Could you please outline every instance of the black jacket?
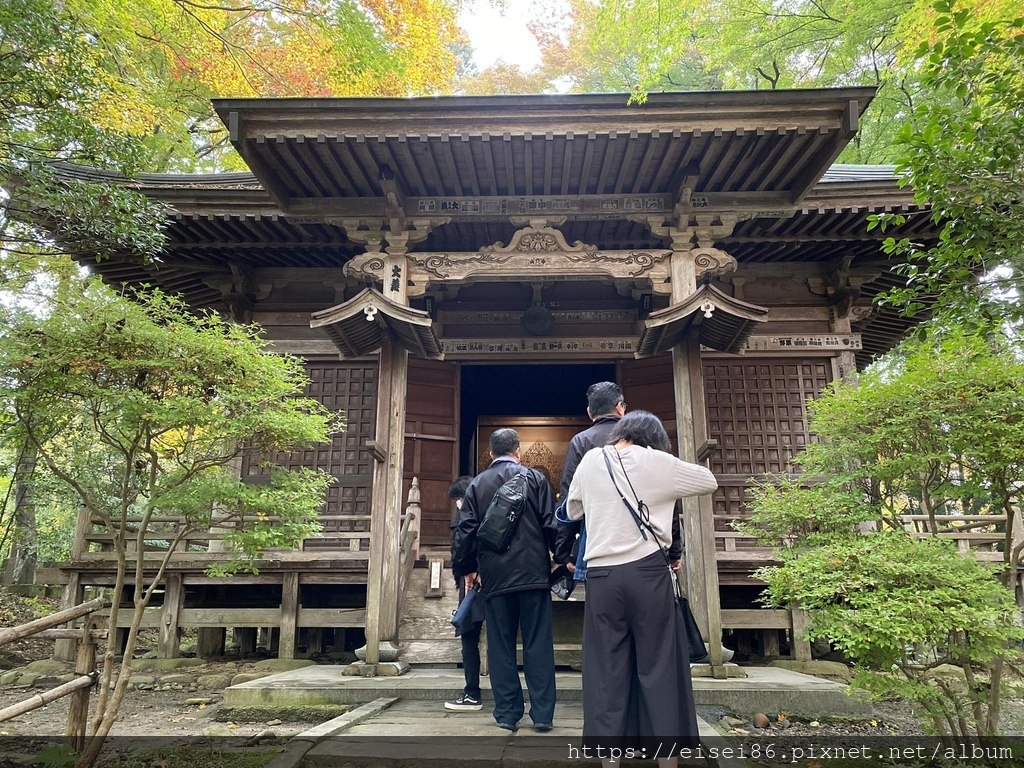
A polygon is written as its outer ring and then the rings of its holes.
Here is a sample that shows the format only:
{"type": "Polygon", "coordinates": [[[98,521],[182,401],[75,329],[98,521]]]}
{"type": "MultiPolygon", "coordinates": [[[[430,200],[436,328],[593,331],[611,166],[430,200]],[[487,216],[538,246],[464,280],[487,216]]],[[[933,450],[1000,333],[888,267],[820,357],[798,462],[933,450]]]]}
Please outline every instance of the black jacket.
{"type": "MultiPolygon", "coordinates": [[[[613,415],[604,415],[594,420],[591,427],[575,436],[571,441],[564,461],[560,489],[559,502],[566,498],[575,472],[584,455],[590,450],[608,444],[608,439],[620,417],[613,415]]],[[[559,528],[554,551],[554,562],[561,564],[573,560],[572,549],[582,525],[582,520],[566,524],[559,524],[559,528]]],[[[677,502],[677,512],[672,523],[672,542],[668,552],[671,560],[681,559],[682,548],[681,529],[679,521],[679,508],[677,502]]]]}
{"type": "Polygon", "coordinates": [[[482,591],[484,596],[531,589],[549,589],[550,553],[554,546],[557,528],[553,512],[553,494],[546,478],[537,470],[527,469],[526,507],[520,517],[510,548],[502,554],[478,545],[476,532],[498,487],[518,473],[521,464],[500,457],[475,478],[467,490],[464,502],[452,532],[453,572],[460,574],[478,572],[483,583],[482,591]]]}
{"type": "MultiPolygon", "coordinates": [[[[583,456],[592,448],[606,445],[609,437],[620,417],[615,415],[604,415],[595,419],[590,427],[574,436],[569,445],[563,467],[563,471],[561,479],[559,501],[566,499],[570,485],[576,470],[583,456]]],[[[566,563],[573,559],[571,553],[573,546],[583,523],[578,521],[568,524],[560,524],[557,536],[554,557],[556,563],[566,563]]]]}

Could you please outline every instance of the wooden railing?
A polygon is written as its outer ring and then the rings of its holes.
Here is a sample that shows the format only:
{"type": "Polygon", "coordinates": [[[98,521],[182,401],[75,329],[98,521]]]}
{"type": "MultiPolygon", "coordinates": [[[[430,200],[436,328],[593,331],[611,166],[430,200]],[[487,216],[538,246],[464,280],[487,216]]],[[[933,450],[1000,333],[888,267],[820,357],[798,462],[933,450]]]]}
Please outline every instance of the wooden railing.
{"type": "MultiPolygon", "coordinates": [[[[989,514],[973,515],[935,515],[934,519],[940,527],[936,535],[929,531],[929,515],[907,514],[899,517],[901,524],[910,535],[916,538],[926,538],[934,535],[955,540],[960,552],[972,552],[980,560],[990,561],[1004,558],[1000,549],[1005,542],[1006,516],[989,514]]],[[[756,537],[731,530],[716,530],[714,534],[716,545],[716,558],[720,562],[748,563],[753,568],[776,561],[772,547],[758,544],[756,537]]],[[[738,518],[715,514],[716,523],[730,523],[738,518]]]]}
{"type": "Polygon", "coordinates": [[[398,603],[397,613],[400,623],[403,613],[405,596],[412,573],[417,551],[416,545],[419,537],[419,521],[421,513],[420,500],[420,493],[418,479],[414,477],[409,491],[406,508],[399,534],[400,550],[398,603]]]}
{"type": "MultiPolygon", "coordinates": [[[[351,530],[328,530],[308,537],[302,542],[301,551],[330,551],[332,556],[344,559],[365,559],[368,555],[371,532],[357,528],[368,528],[370,516],[357,516],[325,515],[317,519],[328,528],[347,527],[351,530]]],[[[229,537],[235,525],[257,519],[253,517],[223,521],[214,521],[210,530],[188,532],[183,536],[172,561],[203,559],[207,553],[212,555],[224,549],[218,545],[229,537]]],[[[97,517],[84,517],[79,519],[79,529],[76,535],[77,548],[73,559],[81,561],[114,559],[114,533],[97,517]]],[[[153,516],[148,519],[143,556],[147,559],[161,557],[177,536],[183,524],[182,518],[170,516],[153,516]]],[[[139,515],[113,521],[129,533],[127,540],[129,558],[136,555],[135,537],[142,519],[139,515]]],[[[274,523],[275,517],[262,518],[263,522],[274,523]]]]}
{"type": "MultiPolygon", "coordinates": [[[[910,536],[923,539],[934,535],[954,540],[959,551],[965,555],[971,555],[980,561],[1001,562],[1005,556],[1002,549],[1006,542],[1006,515],[935,515],[934,519],[938,526],[937,534],[930,531],[929,515],[909,514],[900,516],[900,523],[910,536]]],[[[778,639],[773,634],[773,630],[786,630],[791,633],[793,656],[798,659],[810,659],[810,645],[800,638],[807,621],[806,613],[797,610],[725,609],[721,611],[723,628],[762,631],[774,646],[778,639]]],[[[749,575],[756,568],[777,563],[778,558],[773,547],[760,544],[755,537],[732,530],[716,530],[714,534],[716,546],[716,559],[723,574],[731,574],[735,584],[742,580],[750,584],[749,575]]],[[[716,527],[723,527],[736,520],[733,516],[715,515],[716,527]]]]}
{"type": "Polygon", "coordinates": [[[1005,528],[1007,519],[1006,515],[934,515],[934,521],[939,527],[936,533],[929,531],[931,516],[919,514],[909,514],[900,516],[905,528],[915,538],[926,538],[936,535],[941,538],[954,539],[960,552],[973,552],[977,559],[989,561],[1003,561],[1004,555],[998,547],[1006,542],[1005,528]]]}
{"type": "Polygon", "coordinates": [[[59,625],[91,614],[105,606],[104,601],[96,599],[19,626],[0,630],[0,646],[18,640],[30,637],[54,639],[77,639],[78,643],[75,671],[75,679],[0,710],[0,723],[41,707],[71,694],[72,698],[68,714],[66,737],[73,750],[79,752],[84,748],[89,705],[89,690],[97,681],[95,640],[106,639],[107,632],[93,629],[91,621],[86,620],[82,629],[57,629],[59,625]]]}

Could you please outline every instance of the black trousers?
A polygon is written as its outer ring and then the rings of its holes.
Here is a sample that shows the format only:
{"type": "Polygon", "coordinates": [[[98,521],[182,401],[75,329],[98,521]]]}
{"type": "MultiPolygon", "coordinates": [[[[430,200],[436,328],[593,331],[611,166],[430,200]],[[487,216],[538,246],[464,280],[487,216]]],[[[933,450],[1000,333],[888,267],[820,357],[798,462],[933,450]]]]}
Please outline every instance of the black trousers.
{"type": "Polygon", "coordinates": [[[547,589],[532,589],[491,596],[486,601],[486,624],[490,681],[495,702],[494,717],[496,722],[514,725],[524,716],[524,698],[519,678],[516,656],[517,635],[521,630],[523,645],[523,669],[531,701],[530,716],[534,724],[552,724],[556,697],[552,620],[551,592],[547,589]]]}
{"type": "Polygon", "coordinates": [[[583,697],[584,715],[583,744],[590,746],[649,748],[648,757],[659,746],[696,746],[698,734],[686,636],[678,612],[671,575],[660,552],[621,566],[588,568],[583,643],[583,697]]]}
{"type": "Polygon", "coordinates": [[[481,698],[480,677],[481,661],[479,645],[483,623],[474,623],[469,631],[463,633],[460,637],[462,645],[462,657],[464,669],[465,682],[464,693],[478,700],[481,698]]]}

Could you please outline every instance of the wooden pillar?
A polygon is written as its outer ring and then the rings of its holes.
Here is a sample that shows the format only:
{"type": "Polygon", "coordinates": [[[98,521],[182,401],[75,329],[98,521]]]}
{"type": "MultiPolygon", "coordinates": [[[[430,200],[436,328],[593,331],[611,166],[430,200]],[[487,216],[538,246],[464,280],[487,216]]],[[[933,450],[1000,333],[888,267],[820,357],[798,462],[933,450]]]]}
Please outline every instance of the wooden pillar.
{"type": "Polygon", "coordinates": [[[234,630],[236,640],[239,650],[239,654],[242,658],[256,654],[258,629],[254,627],[241,627],[234,630]]]}
{"type": "Polygon", "coordinates": [[[792,626],[791,639],[793,657],[797,660],[802,661],[811,661],[811,648],[810,643],[806,638],[806,632],[808,625],[808,615],[806,611],[794,607],[790,609],[792,626]]]}
{"type": "MultiPolygon", "coordinates": [[[[79,688],[71,694],[68,716],[66,740],[71,749],[80,754],[86,746],[86,733],[88,718],[90,694],[91,688],[79,688]]],[[[90,633],[93,624],[89,617],[85,618],[82,635],[78,642],[75,670],[76,676],[93,675],[96,671],[96,647],[90,633]]]]}
{"type": "MultiPolygon", "coordinates": [[[[79,506],[75,534],[72,544],[71,553],[71,559],[72,563],[80,561],[89,550],[89,543],[85,537],[92,531],[91,512],[84,506],[79,506]]],[[[77,570],[69,573],[69,583],[64,587],[60,603],[60,610],[65,610],[81,603],[84,599],[84,589],[81,583],[81,575],[77,570]]],[[[56,660],[71,662],[77,658],[76,640],[56,640],[55,645],[54,656],[56,660]]]]}
{"type": "Polygon", "coordinates": [[[323,652],[323,628],[317,627],[309,627],[307,631],[306,651],[308,656],[312,656],[323,652]]]}
{"type": "MultiPolygon", "coordinates": [[[[704,606],[707,614],[709,657],[712,667],[716,669],[723,665],[721,637],[722,633],[719,579],[714,531],[713,500],[711,494],[704,494],[695,498],[699,525],[699,538],[695,539],[703,561],[704,579],[704,606]]],[[[698,449],[708,441],[708,432],[704,374],[699,339],[694,331],[687,341],[688,362],[694,442],[698,449]]],[[[720,676],[715,672],[714,677],[720,676]]]]}
{"type": "MultiPolygon", "coordinates": [[[[683,529],[686,552],[685,560],[688,597],[696,619],[707,641],[712,668],[722,668],[721,621],[718,572],[715,551],[712,499],[709,495],[683,498],[683,529]]],[[[673,365],[676,396],[677,435],[680,459],[693,463],[697,463],[697,449],[707,438],[706,414],[703,393],[703,370],[700,358],[699,341],[694,337],[673,349],[673,365]]]]}
{"type": "Polygon", "coordinates": [[[206,660],[223,656],[225,651],[226,629],[218,627],[200,627],[197,633],[197,647],[196,654],[198,658],[206,660]]]}
{"type": "Polygon", "coordinates": [[[763,646],[762,649],[762,656],[766,658],[776,658],[780,655],[779,630],[775,629],[768,629],[761,632],[763,646]]]}
{"type": "MultiPolygon", "coordinates": [[[[84,589],[81,583],[81,574],[75,570],[69,573],[69,582],[64,586],[58,610],[62,611],[78,605],[84,601],[84,589]]],[[[67,662],[75,661],[77,657],[77,640],[55,640],[54,659],[67,662]]],[[[65,625],[70,629],[73,625],[72,621],[65,625]]]]}
{"type": "MultiPolygon", "coordinates": [[[[688,596],[691,608],[707,642],[713,677],[725,677],[721,639],[721,614],[712,502],[710,494],[683,499],[683,529],[686,552],[685,556],[688,596]]],[[[693,326],[687,339],[672,349],[673,371],[676,399],[677,435],[680,458],[691,463],[698,463],[698,449],[705,443],[708,435],[703,370],[697,329],[693,326]]],[[[696,272],[693,253],[689,251],[689,235],[684,231],[675,231],[672,236],[673,252],[671,259],[672,291],[671,300],[673,304],[681,303],[696,290],[696,272]]]]}
{"type": "Polygon", "coordinates": [[[158,654],[160,658],[177,658],[179,654],[180,635],[179,616],[183,596],[182,577],[180,573],[167,573],[164,578],[164,598],[160,621],[158,648],[158,654]]]}
{"type": "Polygon", "coordinates": [[[286,572],[283,577],[280,628],[280,640],[278,657],[282,659],[295,659],[297,626],[299,602],[299,572],[286,572]]]}
{"type": "Polygon", "coordinates": [[[399,543],[406,401],[405,395],[408,372],[408,353],[387,335],[380,351],[376,429],[375,440],[378,451],[383,454],[375,465],[370,528],[371,532],[366,613],[366,666],[375,666],[380,660],[380,646],[382,642],[397,643],[400,542],[399,543]]]}

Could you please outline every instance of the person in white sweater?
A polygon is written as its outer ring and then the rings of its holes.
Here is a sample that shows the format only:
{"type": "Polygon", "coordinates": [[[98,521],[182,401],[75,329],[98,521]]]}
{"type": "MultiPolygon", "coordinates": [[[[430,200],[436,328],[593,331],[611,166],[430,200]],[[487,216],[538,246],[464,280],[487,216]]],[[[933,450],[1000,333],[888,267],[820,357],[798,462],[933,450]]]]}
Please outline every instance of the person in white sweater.
{"type": "Polygon", "coordinates": [[[674,765],[678,757],[665,751],[670,747],[696,746],[698,733],[685,631],[677,609],[672,575],[666,562],[676,499],[713,492],[718,487],[714,476],[706,467],[682,461],[671,454],[668,436],[660,420],[648,411],[634,411],[623,416],[609,437],[609,446],[591,449],[581,460],[569,489],[567,511],[570,520],[586,519],[588,534],[585,557],[588,564],[583,643],[584,746],[646,750],[651,758],[660,743],[663,747],[658,759],[664,765],[674,765]]]}

